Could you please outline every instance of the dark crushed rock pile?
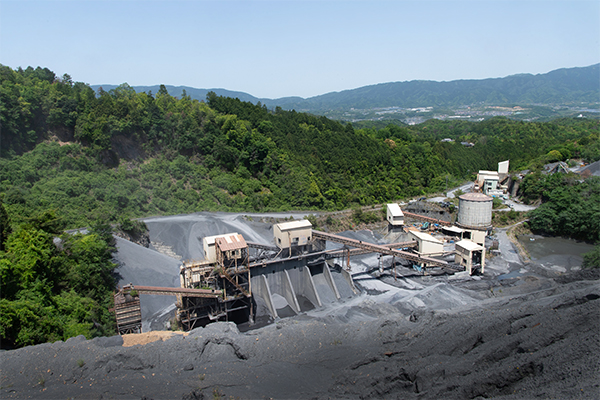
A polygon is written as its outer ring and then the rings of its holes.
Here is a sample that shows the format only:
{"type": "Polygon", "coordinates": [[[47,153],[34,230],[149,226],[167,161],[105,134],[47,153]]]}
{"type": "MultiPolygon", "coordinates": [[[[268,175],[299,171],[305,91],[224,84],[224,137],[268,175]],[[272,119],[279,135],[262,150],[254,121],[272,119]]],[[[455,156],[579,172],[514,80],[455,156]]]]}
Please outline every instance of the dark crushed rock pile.
{"type": "Polygon", "coordinates": [[[491,398],[508,399],[553,398],[560,399],[600,399],[600,283],[594,279],[567,283],[532,295],[487,299],[480,304],[444,312],[423,310],[406,313],[401,304],[378,303],[369,296],[361,296],[362,302],[349,303],[346,315],[317,318],[304,315],[282,320],[258,330],[241,333],[233,323],[220,323],[194,330],[186,337],[177,335],[165,341],[122,348],[122,337],[100,338],[89,340],[79,337],[65,341],[0,352],[1,371],[0,398],[69,399],[206,399],[223,398],[262,399],[332,398],[473,399],[491,398]]]}

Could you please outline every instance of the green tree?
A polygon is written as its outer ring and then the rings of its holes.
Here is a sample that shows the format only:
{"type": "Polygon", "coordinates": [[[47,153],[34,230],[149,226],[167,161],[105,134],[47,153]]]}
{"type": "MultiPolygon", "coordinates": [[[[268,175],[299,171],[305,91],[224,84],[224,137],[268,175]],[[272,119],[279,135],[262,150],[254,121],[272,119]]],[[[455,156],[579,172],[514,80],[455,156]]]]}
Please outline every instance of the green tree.
{"type": "Polygon", "coordinates": [[[5,247],[5,242],[8,237],[12,231],[10,224],[10,219],[8,214],[5,208],[2,200],[2,196],[0,196],[0,251],[4,251],[5,247]]]}
{"type": "Polygon", "coordinates": [[[583,262],[582,266],[585,268],[600,268],[600,244],[597,244],[592,251],[588,252],[583,255],[583,262]]]}

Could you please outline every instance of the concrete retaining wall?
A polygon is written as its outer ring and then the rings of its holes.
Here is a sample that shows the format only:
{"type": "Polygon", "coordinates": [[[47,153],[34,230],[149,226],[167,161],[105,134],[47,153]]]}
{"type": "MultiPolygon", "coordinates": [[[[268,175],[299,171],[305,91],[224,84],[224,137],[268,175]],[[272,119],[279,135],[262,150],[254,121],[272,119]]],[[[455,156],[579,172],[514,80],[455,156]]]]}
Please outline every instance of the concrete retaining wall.
{"type": "Polygon", "coordinates": [[[339,300],[341,296],[340,295],[337,287],[335,283],[331,274],[331,272],[327,264],[323,262],[323,272],[325,276],[325,278],[332,290],[337,300],[338,299],[339,300]]]}
{"type": "Polygon", "coordinates": [[[264,275],[259,275],[252,278],[251,280],[253,291],[253,296],[259,297],[263,299],[272,316],[276,319],[277,315],[274,305],[271,293],[267,279],[264,275]]]}
{"type": "Polygon", "coordinates": [[[282,271],[267,275],[267,280],[270,285],[271,293],[275,293],[279,294],[284,297],[287,301],[289,305],[295,313],[299,313],[300,309],[294,289],[290,280],[290,277],[287,270],[282,271]]]}
{"type": "Polygon", "coordinates": [[[305,266],[304,267],[288,270],[291,281],[297,295],[301,295],[305,297],[316,307],[322,306],[320,298],[316,290],[314,282],[310,273],[309,268],[305,266]]]}

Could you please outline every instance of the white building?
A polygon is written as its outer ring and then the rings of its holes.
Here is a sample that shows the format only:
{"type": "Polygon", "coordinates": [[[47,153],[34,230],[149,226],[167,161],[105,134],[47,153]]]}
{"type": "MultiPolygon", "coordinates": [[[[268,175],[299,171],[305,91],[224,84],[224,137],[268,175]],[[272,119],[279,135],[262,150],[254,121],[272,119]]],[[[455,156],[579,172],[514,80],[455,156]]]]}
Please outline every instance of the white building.
{"type": "Polygon", "coordinates": [[[509,168],[509,160],[507,160],[498,163],[498,174],[500,175],[504,175],[508,174],[509,168]]]}
{"type": "Polygon", "coordinates": [[[409,233],[413,239],[417,241],[418,245],[417,251],[419,255],[424,256],[428,256],[441,255],[444,251],[443,246],[443,242],[429,234],[423,232],[410,230],[409,233]]]}
{"type": "Polygon", "coordinates": [[[480,189],[484,194],[490,194],[498,190],[499,182],[499,173],[496,171],[492,171],[480,170],[477,176],[476,189],[480,189]]]}
{"type": "Polygon", "coordinates": [[[216,241],[217,239],[222,238],[224,239],[223,243],[239,243],[243,242],[244,247],[246,247],[246,243],[241,235],[237,233],[230,233],[226,234],[218,235],[203,238],[203,248],[205,256],[205,260],[211,263],[217,262],[216,241]]]}
{"type": "Polygon", "coordinates": [[[389,224],[395,227],[404,225],[404,215],[398,204],[395,203],[391,204],[387,204],[387,220],[389,224]]]}
{"type": "Polygon", "coordinates": [[[450,226],[448,227],[442,227],[442,232],[443,232],[452,236],[455,236],[461,240],[469,240],[477,244],[483,245],[485,242],[485,238],[487,235],[487,230],[465,229],[454,226],[450,226]]]}
{"type": "Polygon", "coordinates": [[[277,224],[273,225],[273,230],[275,243],[280,249],[289,248],[293,246],[306,246],[311,239],[312,231],[312,224],[307,220],[298,220],[289,222],[277,224]]]}
{"type": "Polygon", "coordinates": [[[477,244],[469,240],[462,240],[457,242],[455,248],[456,249],[455,262],[465,267],[467,272],[472,275],[474,269],[479,269],[481,274],[484,274],[485,260],[485,247],[477,244]]]}

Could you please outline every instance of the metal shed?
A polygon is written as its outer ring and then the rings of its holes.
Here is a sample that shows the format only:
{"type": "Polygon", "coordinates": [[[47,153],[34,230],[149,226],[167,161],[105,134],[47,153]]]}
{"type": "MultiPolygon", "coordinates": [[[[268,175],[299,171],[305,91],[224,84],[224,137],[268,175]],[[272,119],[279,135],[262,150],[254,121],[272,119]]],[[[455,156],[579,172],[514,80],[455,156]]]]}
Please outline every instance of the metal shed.
{"type": "Polygon", "coordinates": [[[444,253],[443,246],[443,242],[429,234],[423,232],[410,230],[409,233],[418,243],[418,249],[417,251],[419,255],[440,255],[444,253]]]}
{"type": "Polygon", "coordinates": [[[246,261],[248,254],[248,246],[242,235],[238,234],[226,235],[228,236],[220,237],[215,239],[216,247],[216,256],[217,262],[225,267],[236,266],[246,261]]]}
{"type": "Polygon", "coordinates": [[[275,224],[273,228],[275,243],[280,249],[287,248],[291,246],[302,246],[307,245],[311,239],[312,225],[308,220],[297,220],[297,221],[275,224]]]}
{"type": "Polygon", "coordinates": [[[221,238],[225,238],[230,237],[229,242],[235,241],[236,242],[238,241],[237,237],[242,236],[237,233],[228,233],[224,234],[207,237],[203,238],[203,247],[205,258],[205,260],[214,263],[217,261],[217,256],[215,247],[217,239],[221,238]]]}
{"type": "Polygon", "coordinates": [[[456,249],[455,262],[465,266],[467,272],[472,275],[474,269],[479,269],[482,275],[484,273],[485,261],[485,247],[477,244],[469,240],[462,240],[457,242],[455,248],[456,249]]]}
{"type": "Polygon", "coordinates": [[[391,204],[387,204],[387,220],[389,224],[395,227],[404,225],[404,215],[398,204],[395,203],[391,204]]]}

